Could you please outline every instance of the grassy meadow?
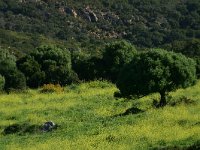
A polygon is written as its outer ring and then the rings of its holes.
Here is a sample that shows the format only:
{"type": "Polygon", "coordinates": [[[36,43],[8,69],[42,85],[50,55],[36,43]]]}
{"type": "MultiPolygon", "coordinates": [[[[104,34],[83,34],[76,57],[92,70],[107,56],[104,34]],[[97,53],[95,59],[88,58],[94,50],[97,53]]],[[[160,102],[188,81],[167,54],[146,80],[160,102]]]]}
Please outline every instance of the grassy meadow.
{"type": "Polygon", "coordinates": [[[105,81],[95,81],[93,82],[83,83],[79,85],[73,85],[65,87],[64,92],[47,94],[41,93],[37,90],[29,90],[23,93],[0,94],[0,150],[6,149],[10,150],[21,149],[35,150],[52,149],[61,150],[65,149],[80,150],[113,150],[130,150],[157,149],[197,149],[200,144],[200,82],[191,88],[183,89],[170,93],[170,100],[168,105],[163,108],[156,108],[152,105],[154,100],[159,100],[159,94],[153,94],[139,99],[131,100],[120,98],[114,98],[113,93],[118,90],[114,85],[105,81]],[[59,127],[51,132],[42,132],[39,130],[32,132],[23,132],[11,134],[3,134],[4,129],[10,125],[15,124],[23,125],[24,124],[40,126],[45,122],[51,120],[57,124],[59,127]],[[123,115],[131,106],[137,108],[144,112],[123,115]]]}

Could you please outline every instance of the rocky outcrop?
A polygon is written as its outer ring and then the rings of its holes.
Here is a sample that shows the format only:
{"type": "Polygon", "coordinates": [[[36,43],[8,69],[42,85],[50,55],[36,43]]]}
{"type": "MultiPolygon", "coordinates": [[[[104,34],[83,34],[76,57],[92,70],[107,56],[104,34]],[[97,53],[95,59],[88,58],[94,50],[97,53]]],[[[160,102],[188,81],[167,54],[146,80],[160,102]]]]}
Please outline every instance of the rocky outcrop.
{"type": "Polygon", "coordinates": [[[59,10],[60,13],[64,15],[66,14],[65,9],[64,7],[60,7],[59,10]]]}
{"type": "Polygon", "coordinates": [[[91,22],[97,22],[98,20],[98,18],[95,12],[93,11],[88,7],[84,8],[86,9],[80,10],[80,15],[85,19],[91,22]]]}
{"type": "Polygon", "coordinates": [[[93,12],[89,12],[90,17],[92,22],[97,22],[98,20],[97,15],[93,12]]]}
{"type": "Polygon", "coordinates": [[[67,7],[66,9],[65,7],[65,12],[70,15],[76,18],[77,17],[77,13],[76,13],[75,9],[74,9],[67,7]]]}
{"type": "Polygon", "coordinates": [[[116,21],[120,19],[119,16],[118,16],[111,12],[105,12],[107,13],[102,12],[101,14],[105,20],[114,21],[116,21]]]}
{"type": "Polygon", "coordinates": [[[41,2],[41,0],[19,0],[20,3],[33,2],[41,2]]]}

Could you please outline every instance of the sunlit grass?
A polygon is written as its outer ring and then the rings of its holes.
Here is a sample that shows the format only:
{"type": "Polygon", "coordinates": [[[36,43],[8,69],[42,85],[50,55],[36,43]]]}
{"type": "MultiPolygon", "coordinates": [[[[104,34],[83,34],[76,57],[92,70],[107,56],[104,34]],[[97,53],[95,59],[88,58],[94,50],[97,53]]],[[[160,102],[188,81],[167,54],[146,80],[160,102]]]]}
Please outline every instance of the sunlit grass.
{"type": "Polygon", "coordinates": [[[186,89],[181,89],[171,93],[170,94],[172,102],[177,100],[184,96],[195,102],[187,105],[182,102],[174,106],[169,105],[164,108],[156,108],[152,106],[153,99],[158,99],[159,95],[155,94],[139,99],[132,100],[122,99],[115,99],[112,94],[117,90],[115,86],[105,81],[95,81],[93,82],[83,83],[79,85],[73,85],[65,87],[64,92],[59,94],[54,93],[50,94],[43,94],[39,92],[41,90],[30,90],[24,93],[20,93],[4,94],[0,95],[0,149],[9,149],[13,150],[18,149],[58,149],[56,150],[63,149],[95,149],[100,150],[111,149],[126,149],[147,149],[165,147],[187,147],[195,143],[200,140],[200,105],[199,101],[200,97],[200,82],[193,87],[186,89]],[[5,135],[1,134],[5,127],[16,123],[19,124],[27,123],[31,124],[40,125],[49,120],[53,121],[59,125],[58,129],[52,132],[46,133],[39,133],[19,135],[17,134],[5,135]],[[123,113],[129,108],[136,107],[145,111],[143,113],[126,115],[127,116],[115,116],[122,113],[123,113]]]}

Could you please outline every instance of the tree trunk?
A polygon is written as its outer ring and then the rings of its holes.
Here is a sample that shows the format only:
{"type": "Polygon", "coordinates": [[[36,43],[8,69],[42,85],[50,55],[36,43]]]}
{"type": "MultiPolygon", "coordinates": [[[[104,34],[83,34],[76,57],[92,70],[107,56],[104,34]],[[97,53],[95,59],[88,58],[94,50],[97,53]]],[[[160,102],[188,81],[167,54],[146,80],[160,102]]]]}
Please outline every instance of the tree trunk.
{"type": "Polygon", "coordinates": [[[166,95],[165,91],[161,91],[160,94],[161,97],[160,101],[160,105],[159,103],[160,107],[163,107],[167,104],[166,99],[166,95]]]}

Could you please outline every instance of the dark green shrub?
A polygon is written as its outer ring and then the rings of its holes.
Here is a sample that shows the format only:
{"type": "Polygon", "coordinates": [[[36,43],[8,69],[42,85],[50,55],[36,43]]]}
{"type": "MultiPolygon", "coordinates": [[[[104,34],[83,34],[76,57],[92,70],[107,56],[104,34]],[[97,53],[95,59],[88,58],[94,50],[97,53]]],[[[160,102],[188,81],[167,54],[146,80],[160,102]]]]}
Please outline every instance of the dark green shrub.
{"type": "Polygon", "coordinates": [[[71,65],[71,56],[70,52],[66,49],[62,49],[55,46],[42,46],[38,48],[32,53],[30,55],[20,59],[17,63],[18,68],[25,74],[28,86],[36,88],[44,84],[48,84],[48,83],[64,85],[73,83],[74,82],[78,81],[78,78],[75,72],[73,72],[71,65]]]}
{"type": "Polygon", "coordinates": [[[121,72],[117,82],[117,86],[123,96],[128,96],[135,95],[142,96],[150,94],[150,93],[159,92],[161,97],[160,106],[166,105],[166,93],[172,91],[178,88],[185,88],[192,85],[196,82],[196,75],[195,62],[191,59],[186,57],[181,54],[177,54],[172,52],[168,52],[164,50],[159,49],[155,49],[147,52],[144,52],[137,55],[134,58],[129,64],[127,64],[121,72]]]}
{"type": "Polygon", "coordinates": [[[197,78],[200,78],[200,57],[195,57],[194,59],[196,62],[196,70],[197,78]]]}
{"type": "Polygon", "coordinates": [[[172,43],[172,47],[170,48],[174,51],[179,52],[189,57],[200,57],[200,40],[198,39],[191,39],[193,40],[181,41],[176,41],[172,43]]]}
{"type": "Polygon", "coordinates": [[[85,54],[80,52],[81,53],[75,53],[73,54],[72,65],[73,70],[77,73],[80,80],[84,80],[86,81],[93,80],[97,79],[101,77],[101,60],[100,58],[95,56],[91,57],[85,54]]]}
{"type": "Polygon", "coordinates": [[[39,71],[37,72],[36,72],[30,76],[31,77],[27,79],[27,83],[29,87],[36,88],[40,86],[44,83],[45,79],[45,72],[43,71],[39,71]]]}
{"type": "Polygon", "coordinates": [[[14,55],[10,54],[10,52],[8,50],[0,48],[0,74],[1,74],[3,75],[8,73],[10,69],[11,70],[16,69],[16,59],[14,55]]]}
{"type": "Polygon", "coordinates": [[[71,56],[70,52],[66,49],[62,49],[55,46],[42,46],[38,48],[36,48],[38,49],[31,54],[36,61],[41,65],[41,70],[45,72],[45,83],[62,84],[60,85],[70,84],[71,81],[69,79],[72,71],[71,64],[71,56]]]}
{"type": "Polygon", "coordinates": [[[134,56],[137,52],[134,46],[125,41],[118,41],[107,45],[103,54],[103,65],[105,70],[104,75],[105,78],[111,80],[112,82],[116,82],[116,80],[120,71],[123,67],[124,65],[128,63],[132,60],[134,56]]]}
{"type": "Polygon", "coordinates": [[[20,71],[23,72],[26,78],[27,85],[30,87],[31,87],[35,88],[40,86],[44,83],[45,77],[45,72],[43,71],[41,71],[41,66],[38,62],[33,59],[35,58],[28,56],[26,56],[22,58],[17,61],[17,66],[20,71]]]}
{"type": "Polygon", "coordinates": [[[0,73],[5,79],[5,85],[4,89],[7,90],[14,89],[21,90],[25,88],[26,86],[26,80],[23,74],[17,69],[16,64],[16,60],[14,55],[10,54],[8,50],[2,49],[0,49],[0,73]]]}
{"type": "Polygon", "coordinates": [[[5,83],[5,90],[9,91],[12,90],[24,90],[26,87],[26,79],[24,75],[24,74],[17,70],[11,70],[8,72],[9,73],[5,75],[6,82],[5,83]]]}

